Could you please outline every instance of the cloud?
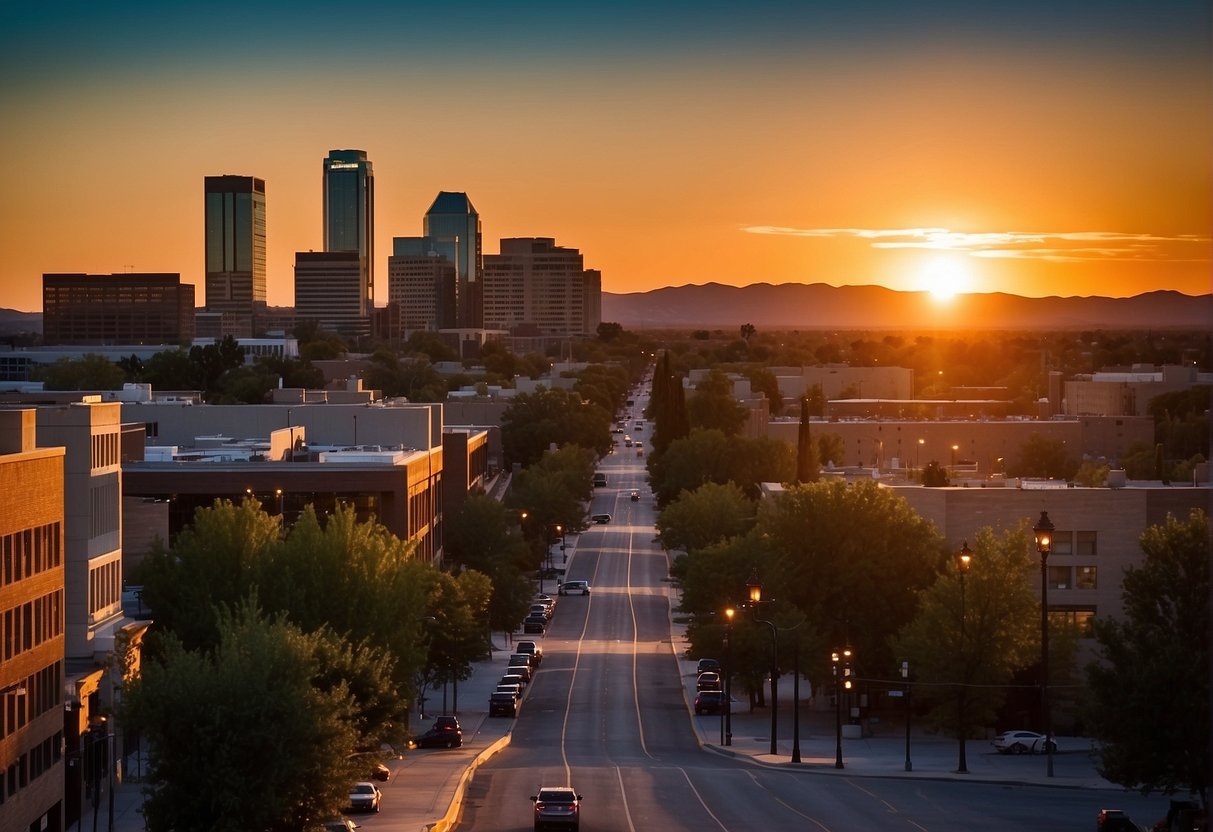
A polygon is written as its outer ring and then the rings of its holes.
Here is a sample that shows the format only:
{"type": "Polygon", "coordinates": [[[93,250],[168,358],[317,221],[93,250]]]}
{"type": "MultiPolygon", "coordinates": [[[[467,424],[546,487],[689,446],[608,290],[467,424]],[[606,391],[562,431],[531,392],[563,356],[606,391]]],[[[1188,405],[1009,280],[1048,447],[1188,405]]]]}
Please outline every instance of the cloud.
{"type": "Polygon", "coordinates": [[[742,229],[746,233],[817,238],[850,238],[868,240],[872,249],[922,249],[959,252],[982,258],[1037,259],[1059,262],[1106,260],[1187,262],[1208,262],[1209,256],[1192,257],[1188,245],[1208,245],[1210,237],[1206,235],[1167,235],[1097,231],[1059,232],[961,232],[932,227],[891,229],[829,228],[806,229],[772,226],[750,226],[742,229]]]}

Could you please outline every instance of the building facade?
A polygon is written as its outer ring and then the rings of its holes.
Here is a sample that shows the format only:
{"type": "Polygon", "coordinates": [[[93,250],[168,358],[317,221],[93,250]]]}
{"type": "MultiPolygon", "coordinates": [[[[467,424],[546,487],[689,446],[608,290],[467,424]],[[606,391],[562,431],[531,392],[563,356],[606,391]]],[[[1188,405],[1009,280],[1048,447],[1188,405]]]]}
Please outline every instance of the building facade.
{"type": "Polygon", "coordinates": [[[581,253],[577,249],[556,246],[553,238],[513,238],[501,240],[499,254],[484,257],[484,324],[487,328],[508,330],[515,335],[550,336],[583,336],[595,333],[601,320],[601,274],[596,270],[585,270],[581,253]]]}
{"type": "Polygon", "coordinates": [[[369,335],[373,305],[365,281],[365,268],[360,254],[352,252],[297,252],[295,256],[295,316],[298,321],[315,320],[322,328],[352,338],[369,335]]]}
{"type": "Polygon", "coordinates": [[[425,215],[423,225],[423,235],[429,239],[452,241],[455,248],[453,260],[457,272],[455,305],[457,312],[454,327],[476,329],[484,327],[482,292],[483,264],[480,218],[465,192],[440,192],[425,215]]]}
{"type": "Polygon", "coordinates": [[[65,782],[63,697],[65,636],[64,529],[64,448],[38,448],[36,440],[36,417],[34,409],[0,410],[0,644],[0,829],[61,831],[65,824],[64,810],[65,782]]]}
{"type": "Polygon", "coordinates": [[[457,238],[402,237],[393,239],[393,253],[388,260],[388,303],[397,312],[394,328],[406,333],[416,330],[432,331],[457,327],[458,267],[459,246],[457,238]]]}
{"type": "Polygon", "coordinates": [[[130,273],[98,275],[60,273],[43,275],[43,338],[46,345],[160,344],[165,345],[188,343],[195,334],[195,286],[181,283],[180,273],[130,273]]]}
{"type": "Polygon", "coordinates": [[[374,183],[373,168],[364,150],[331,150],[323,163],[323,244],[325,253],[355,252],[360,270],[362,315],[369,316],[374,306],[374,183]]]}
{"type": "Polygon", "coordinates": [[[264,180],[250,176],[225,175],[205,177],[205,288],[206,310],[222,315],[218,336],[251,337],[255,334],[255,317],[266,307],[266,200],[264,180]]]}

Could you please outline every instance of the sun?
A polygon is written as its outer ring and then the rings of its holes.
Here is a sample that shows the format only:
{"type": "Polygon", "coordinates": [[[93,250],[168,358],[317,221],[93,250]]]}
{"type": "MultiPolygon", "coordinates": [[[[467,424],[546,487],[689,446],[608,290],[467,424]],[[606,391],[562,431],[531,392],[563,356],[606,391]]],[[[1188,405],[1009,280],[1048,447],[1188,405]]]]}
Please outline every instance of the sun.
{"type": "Polygon", "coordinates": [[[954,258],[936,258],[927,262],[920,272],[919,277],[920,290],[928,291],[936,302],[946,302],[951,300],[959,293],[963,293],[971,289],[971,276],[963,264],[954,258]]]}

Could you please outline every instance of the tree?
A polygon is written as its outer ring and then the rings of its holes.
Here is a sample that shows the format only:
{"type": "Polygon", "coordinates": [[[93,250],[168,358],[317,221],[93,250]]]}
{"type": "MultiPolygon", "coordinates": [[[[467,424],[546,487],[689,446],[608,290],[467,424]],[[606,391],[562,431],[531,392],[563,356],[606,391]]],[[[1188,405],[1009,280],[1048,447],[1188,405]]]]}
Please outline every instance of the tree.
{"type": "Polygon", "coordinates": [[[600,322],[596,330],[597,337],[602,341],[609,342],[617,340],[623,334],[623,328],[621,324],[613,322],[600,322]]]}
{"type": "Polygon", "coordinates": [[[1144,793],[1195,791],[1207,809],[1210,768],[1209,655],[1210,530],[1207,513],[1195,509],[1185,521],[1169,515],[1162,525],[1149,527],[1139,539],[1145,557],[1141,566],[1127,569],[1122,583],[1124,619],[1096,618],[1094,623],[1098,660],[1086,669],[1091,698],[1089,715],[1092,732],[1099,741],[1100,774],[1112,782],[1144,793]]]}
{"type": "Polygon", "coordinates": [[[195,377],[207,401],[212,402],[218,399],[221,379],[225,373],[243,366],[245,362],[244,351],[231,336],[226,336],[217,343],[190,347],[189,358],[195,369],[195,377]]]}
{"type": "Polygon", "coordinates": [[[707,429],[718,429],[728,436],[736,436],[744,427],[748,418],[748,411],[736,401],[733,390],[733,384],[727,375],[714,369],[696,388],[696,392],[686,403],[689,422],[692,427],[707,429]]]}
{"type": "Polygon", "coordinates": [[[197,367],[190,359],[189,352],[184,349],[173,349],[156,352],[145,362],[137,380],[149,383],[157,390],[199,390],[202,386],[197,367]]]}
{"type": "Polygon", "coordinates": [[[1068,480],[1072,479],[1078,467],[1078,463],[1069,456],[1064,441],[1052,439],[1035,433],[1029,436],[1020,448],[1018,456],[1008,467],[1008,473],[1015,477],[1035,477],[1068,480]]]}
{"type": "Polygon", "coordinates": [[[760,393],[766,398],[771,415],[777,416],[783,413],[783,395],[776,377],[771,371],[765,368],[754,368],[747,373],[753,391],[760,393]]]}
{"type": "Polygon", "coordinates": [[[740,326],[740,335],[743,341],[748,345],[750,340],[757,332],[756,328],[751,323],[747,323],[740,326]]]}
{"type": "Polygon", "coordinates": [[[946,487],[950,485],[950,480],[946,469],[934,460],[930,460],[923,469],[921,476],[922,484],[927,487],[946,487]]]}
{"type": "Polygon", "coordinates": [[[788,482],[795,474],[794,452],[789,444],[780,440],[727,437],[719,430],[696,429],[685,438],[674,441],[664,453],[652,456],[649,461],[650,480],[660,505],[665,505],[676,498],[683,491],[693,491],[704,483],[713,482],[718,484],[735,483],[751,498],[757,498],[759,484],[763,482],[788,482]]]}
{"type": "Polygon", "coordinates": [[[102,356],[94,353],[87,353],[78,359],[68,358],[61,358],[34,373],[35,378],[42,381],[47,390],[120,390],[127,379],[125,374],[120,367],[102,356]]]}
{"type": "Polygon", "coordinates": [[[1098,463],[1090,461],[1084,461],[1080,466],[1074,476],[1075,483],[1085,487],[1097,488],[1105,486],[1110,468],[1106,463],[1098,463]]]}
{"type": "Polygon", "coordinates": [[[692,552],[744,533],[753,525],[755,508],[739,487],[732,483],[725,484],[707,483],[692,492],[685,491],[662,511],[657,521],[658,538],[665,549],[682,549],[692,552]]]}
{"type": "Polygon", "coordinates": [[[469,495],[460,508],[446,523],[445,552],[455,570],[465,568],[486,574],[492,582],[492,593],[488,610],[489,626],[493,629],[512,630],[525,614],[530,604],[531,590],[530,578],[523,574],[534,568],[531,549],[518,531],[515,513],[509,511],[498,501],[481,493],[469,495]]]}
{"type": "Polygon", "coordinates": [[[539,460],[551,445],[558,447],[573,444],[605,454],[612,445],[610,430],[610,413],[597,405],[583,402],[577,394],[565,390],[540,388],[537,392],[516,396],[502,416],[502,442],[506,458],[525,467],[539,460]]]}
{"type": "Polygon", "coordinates": [[[145,736],[149,752],[143,811],[147,828],[153,832],[257,829],[284,832],[300,829],[316,818],[338,813],[347,801],[347,785],[357,775],[348,759],[357,746],[354,699],[346,684],[322,685],[323,634],[305,634],[281,618],[265,620],[249,605],[235,615],[223,615],[218,622],[218,640],[214,649],[191,651],[170,637],[161,657],[145,657],[140,677],[129,681],[125,697],[128,721],[145,736]]]}
{"type": "Polygon", "coordinates": [[[832,465],[839,466],[845,465],[845,443],[840,435],[832,433],[823,433],[818,438],[819,451],[818,456],[819,460],[832,465]]]}
{"type": "Polygon", "coordinates": [[[977,531],[968,571],[964,573],[958,558],[953,557],[932,586],[920,592],[918,613],[898,636],[895,649],[898,657],[909,662],[915,676],[916,701],[928,705],[927,722],[935,729],[958,738],[962,762],[965,742],[994,721],[1014,672],[1039,660],[1038,602],[1032,588],[1034,562],[1030,555],[1032,541],[1024,525],[997,538],[989,527],[977,531]]]}
{"type": "Polygon", "coordinates": [[[801,396],[801,411],[798,434],[796,482],[801,483],[814,482],[818,480],[820,475],[820,463],[817,453],[817,447],[811,435],[811,418],[809,413],[808,396],[801,396]]]}

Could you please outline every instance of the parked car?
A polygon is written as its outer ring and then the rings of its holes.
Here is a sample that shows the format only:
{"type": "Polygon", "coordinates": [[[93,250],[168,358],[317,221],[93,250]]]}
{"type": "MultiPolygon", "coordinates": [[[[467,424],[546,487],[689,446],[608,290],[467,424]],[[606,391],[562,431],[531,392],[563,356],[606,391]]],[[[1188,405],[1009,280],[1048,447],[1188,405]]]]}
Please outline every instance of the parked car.
{"type": "Polygon", "coordinates": [[[697,679],[696,686],[697,691],[701,692],[707,690],[719,691],[722,690],[722,682],[719,672],[705,672],[699,674],[697,679]]]}
{"type": "Polygon", "coordinates": [[[532,678],[532,671],[529,665],[512,665],[507,666],[506,675],[517,675],[521,677],[524,685],[529,684],[532,678]]]}
{"type": "Polygon", "coordinates": [[[515,649],[516,653],[530,655],[533,667],[542,663],[543,653],[541,646],[536,642],[532,640],[522,640],[515,643],[515,649]]]}
{"type": "Polygon", "coordinates": [[[1135,823],[1121,810],[1109,809],[1101,809],[1097,817],[1097,832],[1141,832],[1141,828],[1135,823]]]}
{"type": "Polygon", "coordinates": [[[697,715],[708,714],[720,714],[725,711],[726,703],[725,695],[722,691],[714,690],[704,690],[698,693],[694,701],[694,710],[697,715]]]}
{"type": "Polygon", "coordinates": [[[335,819],[324,822],[321,827],[325,832],[351,832],[361,827],[346,818],[340,819],[335,819]]]}
{"type": "Polygon", "coordinates": [[[368,781],[354,783],[349,796],[349,811],[368,811],[379,812],[381,807],[381,793],[377,786],[368,781]]]}
{"type": "Polygon", "coordinates": [[[545,620],[550,620],[552,613],[552,607],[541,603],[535,603],[530,606],[528,616],[538,615],[543,616],[545,620]]]}
{"type": "Polygon", "coordinates": [[[719,673],[721,670],[721,665],[719,661],[713,658],[703,658],[699,660],[697,667],[697,674],[708,672],[714,672],[719,673]]]}
{"type": "Polygon", "coordinates": [[[534,807],[534,831],[551,828],[578,830],[581,795],[576,793],[571,787],[541,787],[537,795],[530,796],[534,807]]]}
{"type": "Polygon", "coordinates": [[[519,651],[512,653],[509,658],[508,665],[524,665],[534,669],[534,663],[530,654],[519,651]]]}
{"type": "Polygon", "coordinates": [[[1058,749],[1054,740],[1048,740],[1046,746],[1046,737],[1042,734],[1024,730],[1014,730],[1005,732],[997,736],[992,742],[993,746],[999,753],[1010,754],[1037,753],[1045,753],[1049,745],[1054,753],[1058,749]]]}
{"type": "Polygon", "coordinates": [[[544,634],[546,628],[547,622],[546,616],[540,615],[529,615],[524,619],[523,626],[524,633],[544,634]]]}
{"type": "Polygon", "coordinates": [[[505,673],[499,680],[498,685],[519,685],[520,690],[525,684],[521,676],[515,673],[505,673]]]}
{"type": "Polygon", "coordinates": [[[567,581],[560,585],[558,592],[559,595],[579,594],[586,595],[590,594],[590,586],[587,581],[581,580],[575,580],[573,581],[567,581]]]}
{"type": "Polygon", "coordinates": [[[494,693],[503,693],[511,695],[516,701],[521,698],[521,684],[498,684],[495,689],[494,693]]]}
{"type": "Polygon", "coordinates": [[[490,694],[489,705],[489,717],[500,716],[515,717],[517,709],[517,696],[511,693],[498,691],[490,694]]]}
{"type": "Polygon", "coordinates": [[[390,780],[390,769],[382,763],[375,763],[367,775],[373,780],[384,782],[390,780]]]}

